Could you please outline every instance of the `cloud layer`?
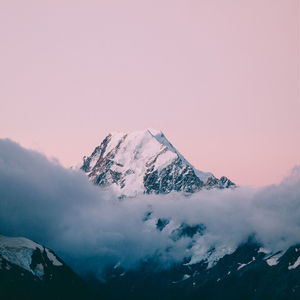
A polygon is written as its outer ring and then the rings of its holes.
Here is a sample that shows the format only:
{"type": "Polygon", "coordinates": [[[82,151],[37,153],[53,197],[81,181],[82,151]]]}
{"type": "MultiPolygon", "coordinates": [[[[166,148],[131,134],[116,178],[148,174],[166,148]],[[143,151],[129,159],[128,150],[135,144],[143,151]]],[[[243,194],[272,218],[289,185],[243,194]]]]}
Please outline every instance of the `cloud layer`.
{"type": "Polygon", "coordinates": [[[176,192],[166,195],[142,195],[133,199],[118,200],[112,193],[98,188],[89,183],[85,175],[62,167],[54,161],[50,161],[40,153],[28,150],[9,140],[0,140],[0,233],[6,235],[25,236],[53,249],[75,267],[84,265],[86,269],[92,267],[97,271],[107,264],[120,259],[124,266],[132,266],[143,257],[158,254],[167,261],[177,260],[194,253],[199,256],[211,247],[233,249],[252,235],[268,249],[273,250],[284,249],[293,244],[300,242],[300,167],[295,167],[289,176],[278,185],[273,185],[262,188],[242,187],[232,190],[220,190],[202,191],[188,197],[176,192]],[[206,226],[205,235],[197,237],[197,245],[187,253],[186,246],[192,241],[188,237],[175,241],[171,239],[167,227],[178,226],[184,222],[191,225],[202,224],[206,226]],[[147,211],[152,211],[153,224],[159,217],[171,221],[164,231],[155,230],[150,221],[144,223],[143,219],[147,211]]]}

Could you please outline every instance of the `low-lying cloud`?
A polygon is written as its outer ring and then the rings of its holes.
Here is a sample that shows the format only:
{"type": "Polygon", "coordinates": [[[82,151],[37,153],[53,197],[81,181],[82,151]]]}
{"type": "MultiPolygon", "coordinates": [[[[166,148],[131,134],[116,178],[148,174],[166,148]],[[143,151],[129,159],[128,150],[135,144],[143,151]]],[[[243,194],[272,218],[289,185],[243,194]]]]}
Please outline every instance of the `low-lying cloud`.
{"type": "Polygon", "coordinates": [[[300,242],[300,167],[295,167],[289,176],[279,184],[262,188],[240,187],[235,189],[202,191],[188,197],[176,192],[166,195],[144,195],[119,201],[112,193],[92,185],[84,174],[64,168],[37,152],[24,149],[13,141],[1,139],[0,144],[0,234],[12,236],[25,236],[51,248],[76,268],[80,264],[87,269],[91,267],[98,271],[107,264],[119,260],[125,266],[132,266],[145,256],[159,255],[167,261],[174,261],[193,254],[193,248],[187,253],[187,246],[192,240],[187,237],[177,240],[172,239],[166,230],[155,230],[150,223],[144,221],[145,213],[151,211],[151,219],[165,218],[170,221],[169,226],[184,223],[192,225],[204,224],[206,228],[203,236],[198,236],[198,255],[212,247],[224,247],[232,250],[252,235],[267,248],[274,251],[283,249],[300,242]]]}

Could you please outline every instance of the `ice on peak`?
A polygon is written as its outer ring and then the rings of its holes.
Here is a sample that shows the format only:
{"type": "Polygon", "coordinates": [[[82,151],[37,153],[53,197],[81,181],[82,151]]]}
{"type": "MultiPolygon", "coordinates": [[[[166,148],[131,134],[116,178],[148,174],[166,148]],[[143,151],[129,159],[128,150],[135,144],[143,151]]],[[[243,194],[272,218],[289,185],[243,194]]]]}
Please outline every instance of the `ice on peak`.
{"type": "Polygon", "coordinates": [[[199,171],[192,166],[177,150],[169,141],[165,136],[161,130],[148,128],[143,130],[131,132],[111,132],[93,152],[89,157],[84,157],[82,166],[79,168],[87,173],[91,181],[101,186],[106,186],[110,185],[116,192],[122,196],[129,196],[133,197],[139,193],[167,193],[172,190],[192,192],[199,190],[205,185],[209,188],[216,186],[222,187],[223,181],[216,179],[212,173],[199,171]]]}
{"type": "Polygon", "coordinates": [[[163,136],[164,135],[162,131],[161,130],[157,130],[152,128],[147,128],[147,131],[151,133],[151,135],[153,135],[155,137],[159,136],[163,136]]]}
{"type": "Polygon", "coordinates": [[[0,236],[0,248],[5,248],[22,249],[27,248],[33,250],[34,250],[37,248],[41,250],[43,250],[43,247],[40,245],[26,238],[22,237],[8,237],[1,235],[0,236]]]}
{"type": "MultiPolygon", "coordinates": [[[[194,166],[189,163],[177,150],[170,142],[165,136],[163,132],[159,130],[151,128],[147,128],[147,129],[139,131],[135,131],[130,133],[119,132],[115,132],[111,133],[111,145],[106,152],[107,154],[113,146],[116,146],[116,141],[120,141],[123,136],[127,140],[136,141],[137,148],[141,148],[141,145],[150,139],[154,139],[161,145],[167,148],[167,149],[175,154],[187,165],[191,167],[200,180],[206,183],[209,177],[215,178],[213,174],[209,172],[205,172],[195,169],[194,166]]],[[[151,149],[157,151],[160,149],[155,149],[151,149]]]]}
{"type": "Polygon", "coordinates": [[[130,131],[132,132],[116,131],[110,132],[108,135],[116,139],[121,138],[126,136],[130,136],[131,138],[136,137],[149,136],[153,136],[154,138],[157,134],[158,136],[162,134],[162,132],[158,130],[150,128],[147,128],[143,130],[130,131]]]}

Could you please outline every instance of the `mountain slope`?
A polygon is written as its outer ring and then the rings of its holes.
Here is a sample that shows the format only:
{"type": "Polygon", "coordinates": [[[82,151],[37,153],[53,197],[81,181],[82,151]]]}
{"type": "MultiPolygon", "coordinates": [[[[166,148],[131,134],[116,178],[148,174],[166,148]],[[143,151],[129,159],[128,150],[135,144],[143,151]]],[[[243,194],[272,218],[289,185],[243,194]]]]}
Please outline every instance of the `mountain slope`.
{"type": "Polygon", "coordinates": [[[105,284],[99,283],[107,299],[150,299],[178,300],[183,299],[205,299],[209,300],[226,299],[250,299],[262,300],[267,299],[286,300],[300,299],[300,250],[299,245],[292,246],[286,252],[276,256],[265,253],[257,243],[249,241],[239,247],[231,254],[226,255],[210,268],[206,261],[191,265],[183,263],[164,268],[155,259],[142,262],[140,266],[133,270],[124,270],[121,265],[107,271],[105,284]]]}
{"type": "Polygon", "coordinates": [[[197,170],[181,155],[167,139],[162,132],[151,129],[129,133],[113,133],[108,135],[89,157],[84,157],[83,162],[77,168],[85,172],[93,183],[103,187],[111,186],[119,196],[133,197],[142,193],[168,193],[172,191],[181,191],[189,193],[195,192],[204,188],[208,189],[213,188],[226,188],[235,186],[235,184],[225,177],[217,178],[211,173],[197,170]]]}
{"type": "Polygon", "coordinates": [[[14,238],[0,235],[0,299],[91,299],[93,298],[91,293],[82,279],[77,275],[51,250],[32,241],[22,237],[14,238]]]}

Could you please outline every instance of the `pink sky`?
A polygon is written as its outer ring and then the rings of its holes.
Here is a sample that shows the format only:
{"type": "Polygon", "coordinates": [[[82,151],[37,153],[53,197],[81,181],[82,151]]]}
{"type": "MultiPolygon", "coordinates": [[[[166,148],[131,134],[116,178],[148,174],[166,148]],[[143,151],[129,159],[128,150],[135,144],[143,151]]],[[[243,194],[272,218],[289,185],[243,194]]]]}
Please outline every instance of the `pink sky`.
{"type": "Polygon", "coordinates": [[[26,147],[39,150],[49,156],[57,157],[63,165],[69,166],[79,161],[83,155],[88,155],[110,131],[131,131],[150,127],[161,129],[178,150],[199,169],[212,172],[217,176],[226,175],[239,184],[263,185],[278,182],[295,165],[300,163],[299,39],[299,4],[297,0],[150,0],[69,1],[63,0],[39,1],[1,0],[0,8],[0,137],[9,137],[26,147]]]}

